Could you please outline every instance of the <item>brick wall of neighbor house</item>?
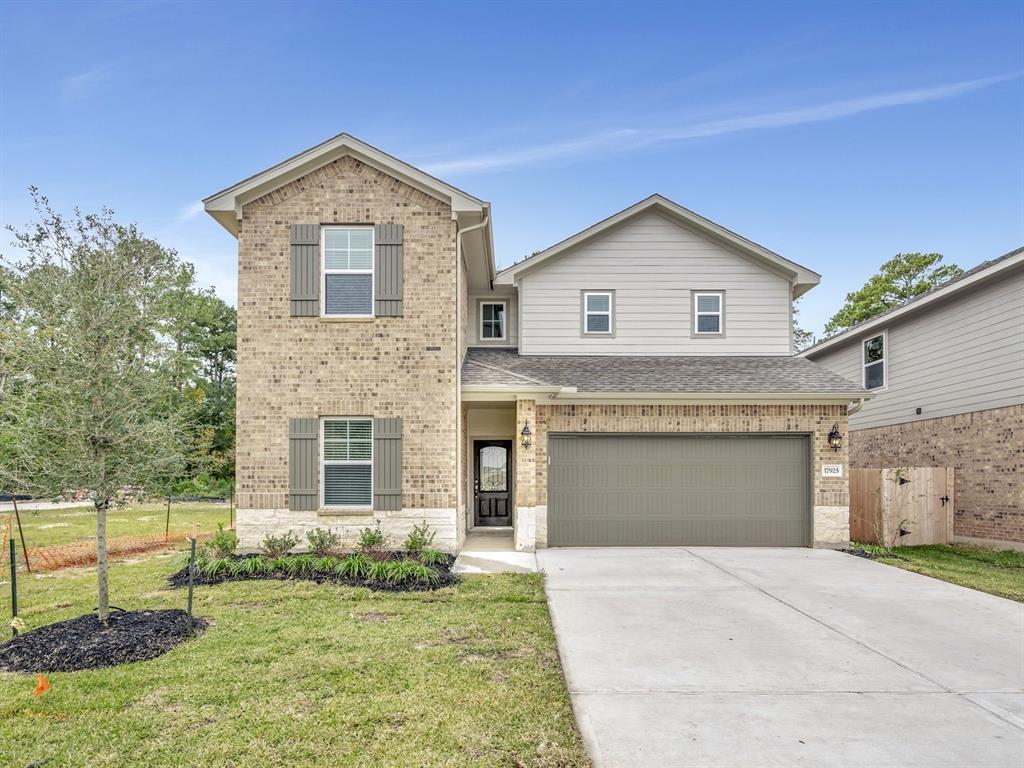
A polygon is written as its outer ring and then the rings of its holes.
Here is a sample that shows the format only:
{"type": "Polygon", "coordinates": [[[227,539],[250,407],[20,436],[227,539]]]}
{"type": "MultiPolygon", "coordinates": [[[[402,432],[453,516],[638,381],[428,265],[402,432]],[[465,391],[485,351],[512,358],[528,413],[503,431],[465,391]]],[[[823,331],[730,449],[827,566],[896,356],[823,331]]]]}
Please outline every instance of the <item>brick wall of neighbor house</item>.
{"type": "Polygon", "coordinates": [[[965,538],[1024,543],[1024,404],[856,431],[851,434],[851,462],[854,467],[950,466],[955,467],[954,536],[965,538]]]}
{"type": "Polygon", "coordinates": [[[849,501],[848,472],[841,478],[821,478],[821,467],[823,463],[849,465],[846,445],[835,453],[827,444],[827,435],[836,422],[844,435],[847,430],[846,405],[547,405],[528,400],[517,403],[517,434],[527,418],[535,432],[534,447],[525,451],[517,448],[516,487],[516,543],[518,548],[529,548],[531,538],[539,546],[547,546],[547,456],[549,432],[698,433],[793,432],[811,434],[813,498],[813,537],[815,546],[832,547],[846,546],[849,540],[849,501]]]}
{"type": "Polygon", "coordinates": [[[239,238],[237,439],[238,531],[243,546],[254,547],[267,532],[293,530],[299,535],[316,526],[333,528],[349,538],[374,519],[368,515],[341,516],[288,510],[288,421],[290,417],[364,416],[403,417],[403,511],[374,513],[390,536],[401,537],[415,523],[426,519],[437,531],[437,544],[454,548],[457,536],[457,333],[452,298],[456,293],[455,228],[448,205],[347,156],[244,206],[239,238]],[[404,225],[404,317],[385,317],[367,321],[345,321],[289,316],[289,228],[292,223],[351,223],[397,222],[404,225]]]}

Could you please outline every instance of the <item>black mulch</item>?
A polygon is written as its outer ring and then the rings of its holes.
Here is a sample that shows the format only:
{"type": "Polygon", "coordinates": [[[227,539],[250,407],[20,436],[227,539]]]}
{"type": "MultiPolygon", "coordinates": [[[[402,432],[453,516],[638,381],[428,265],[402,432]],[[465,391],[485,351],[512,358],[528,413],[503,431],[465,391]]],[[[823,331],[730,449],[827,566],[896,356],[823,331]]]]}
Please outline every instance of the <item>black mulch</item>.
{"type": "MultiPolygon", "coordinates": [[[[374,591],[391,592],[406,592],[429,591],[440,589],[459,583],[459,576],[450,570],[456,558],[450,555],[447,563],[430,566],[439,573],[439,580],[432,584],[416,582],[397,584],[391,584],[375,581],[346,578],[337,575],[293,576],[279,572],[252,575],[248,574],[231,575],[225,574],[209,577],[203,575],[197,571],[193,581],[193,585],[215,585],[235,581],[265,580],[288,581],[311,581],[318,584],[325,583],[356,587],[364,587],[374,591]]],[[[188,565],[169,576],[168,581],[172,587],[186,587],[188,583],[188,565]]],[[[233,555],[232,560],[242,560],[258,555],[233,555]]],[[[385,557],[398,557],[402,553],[381,553],[385,557]]]]}
{"type": "MultiPolygon", "coordinates": [[[[64,672],[109,667],[131,662],[148,660],[160,656],[188,638],[187,613],[179,609],[127,612],[115,611],[110,614],[107,627],[102,627],[96,614],[86,614],[73,619],[54,623],[25,633],[0,645],[0,669],[11,672],[33,673],[64,672]]],[[[193,635],[208,626],[204,619],[193,617],[193,635]]]]}

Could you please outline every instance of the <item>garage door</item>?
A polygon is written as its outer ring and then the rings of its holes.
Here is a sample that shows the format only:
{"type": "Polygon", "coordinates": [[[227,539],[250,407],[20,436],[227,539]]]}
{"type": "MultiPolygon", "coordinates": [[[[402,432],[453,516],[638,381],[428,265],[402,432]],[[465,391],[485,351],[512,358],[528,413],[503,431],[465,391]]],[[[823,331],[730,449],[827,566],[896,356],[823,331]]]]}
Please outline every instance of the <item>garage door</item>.
{"type": "Polygon", "coordinates": [[[808,448],[805,436],[743,435],[552,435],[549,440],[548,509],[548,546],[649,546],[672,545],[768,546],[807,546],[810,542],[808,448]]]}

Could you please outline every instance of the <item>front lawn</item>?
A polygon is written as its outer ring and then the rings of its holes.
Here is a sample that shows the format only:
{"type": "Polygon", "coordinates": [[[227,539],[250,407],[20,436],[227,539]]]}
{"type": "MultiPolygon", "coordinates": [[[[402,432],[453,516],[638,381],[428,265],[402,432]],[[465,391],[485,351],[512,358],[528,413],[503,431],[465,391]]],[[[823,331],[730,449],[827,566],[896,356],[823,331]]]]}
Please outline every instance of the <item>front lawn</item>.
{"type": "MultiPolygon", "coordinates": [[[[34,511],[22,508],[20,514],[27,547],[45,547],[95,539],[96,531],[96,513],[90,504],[80,507],[34,511]]],[[[167,523],[167,503],[157,501],[111,509],[107,516],[109,537],[114,538],[121,536],[163,534],[167,523]]],[[[218,522],[229,528],[231,514],[229,503],[197,503],[171,503],[170,531],[197,532],[201,534],[216,532],[218,522]]],[[[0,516],[9,515],[13,518],[13,512],[1,512],[0,516]]]]}
{"type": "MultiPolygon", "coordinates": [[[[590,765],[575,729],[570,701],[563,681],[540,575],[466,576],[460,585],[435,592],[393,593],[300,581],[244,581],[196,588],[196,614],[212,620],[206,633],[151,661],[100,670],[47,675],[53,688],[35,698],[36,677],[0,673],[0,765],[93,766],[145,765],[150,766],[519,766],[567,768],[590,765]]],[[[18,578],[20,613],[31,628],[79,615],[95,606],[95,574],[91,568],[18,578]]],[[[180,553],[111,564],[111,603],[130,609],[184,608],[185,591],[169,588],[165,578],[181,564],[180,553]]],[[[9,585],[2,583],[2,609],[10,616],[9,585]]]]}
{"type": "Polygon", "coordinates": [[[901,547],[888,552],[878,546],[856,543],[856,547],[863,550],[879,561],[956,584],[1014,600],[1024,602],[1024,552],[991,550],[964,545],[936,545],[901,547]]]}

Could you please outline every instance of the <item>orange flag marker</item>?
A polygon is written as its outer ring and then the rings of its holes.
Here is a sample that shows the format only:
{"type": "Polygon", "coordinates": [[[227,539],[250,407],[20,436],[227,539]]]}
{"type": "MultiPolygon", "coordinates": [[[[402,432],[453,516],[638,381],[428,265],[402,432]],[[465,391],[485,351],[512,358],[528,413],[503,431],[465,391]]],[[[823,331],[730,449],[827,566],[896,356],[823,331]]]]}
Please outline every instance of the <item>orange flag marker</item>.
{"type": "Polygon", "coordinates": [[[33,695],[37,697],[40,696],[50,690],[51,686],[45,675],[38,675],[37,685],[34,691],[33,695]]]}

